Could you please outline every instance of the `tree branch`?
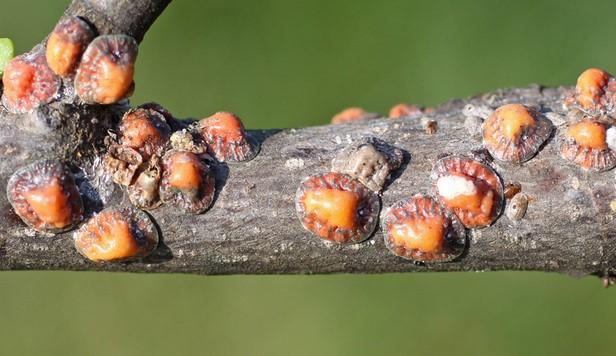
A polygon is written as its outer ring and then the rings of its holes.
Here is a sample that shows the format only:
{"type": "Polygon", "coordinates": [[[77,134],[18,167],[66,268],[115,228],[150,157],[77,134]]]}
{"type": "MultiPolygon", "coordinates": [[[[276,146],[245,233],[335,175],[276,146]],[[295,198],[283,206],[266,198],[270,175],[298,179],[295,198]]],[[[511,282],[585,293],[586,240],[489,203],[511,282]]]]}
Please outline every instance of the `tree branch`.
{"type": "Polygon", "coordinates": [[[98,30],[102,34],[127,34],[133,37],[139,42],[141,42],[145,34],[152,24],[172,0],[74,0],[65,12],[65,16],[80,16],[91,22],[98,30]]]}
{"type": "MultiPolygon", "coordinates": [[[[216,166],[217,194],[213,207],[203,215],[186,215],[164,205],[150,213],[159,226],[162,239],[160,246],[151,256],[140,262],[98,264],[87,261],[74,250],[71,232],[48,238],[24,226],[6,201],[4,189],[0,190],[0,270],[89,270],[217,274],[346,273],[371,273],[417,271],[456,271],[531,270],[604,275],[616,270],[616,247],[614,214],[609,203],[616,198],[613,173],[586,173],[560,158],[557,140],[552,138],[536,157],[520,166],[493,163],[505,183],[519,182],[531,201],[525,218],[515,223],[502,215],[492,227],[469,232],[467,251],[453,262],[418,265],[394,256],[386,248],[380,231],[367,241],[357,245],[343,246],[326,243],[303,230],[295,212],[294,199],[297,187],[304,177],[328,171],[331,160],[337,152],[361,137],[374,136],[408,152],[412,157],[382,194],[383,210],[398,200],[430,189],[429,174],[438,157],[445,153],[469,154],[482,146],[480,140],[470,135],[465,127],[462,110],[467,103],[495,107],[512,101],[535,106],[565,120],[562,98],[567,88],[527,88],[503,90],[467,100],[454,100],[439,107],[429,116],[438,122],[438,131],[432,135],[427,134],[418,119],[384,119],[300,129],[255,131],[250,133],[261,143],[261,153],[250,162],[216,166]]],[[[114,124],[114,116],[122,107],[77,106],[70,103],[55,103],[25,117],[0,112],[0,185],[4,187],[14,170],[38,158],[59,157],[85,169],[101,154],[103,135],[114,124]]],[[[84,15],[105,32],[126,32],[140,39],[169,1],[74,1],[66,13],[84,15]]],[[[124,192],[117,186],[108,205],[129,204],[124,192]]]]}

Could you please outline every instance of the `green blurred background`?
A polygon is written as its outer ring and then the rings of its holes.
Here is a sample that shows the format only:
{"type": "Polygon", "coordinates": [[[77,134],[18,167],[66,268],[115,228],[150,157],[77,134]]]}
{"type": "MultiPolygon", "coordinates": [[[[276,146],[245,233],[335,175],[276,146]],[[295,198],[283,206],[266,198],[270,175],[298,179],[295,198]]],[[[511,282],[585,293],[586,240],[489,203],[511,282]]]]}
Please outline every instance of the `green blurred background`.
{"type": "MultiPolygon", "coordinates": [[[[596,278],[575,279],[561,275],[526,272],[307,276],[227,276],[217,277],[51,272],[0,272],[0,355],[379,355],[429,354],[434,355],[613,355],[613,337],[616,315],[616,290],[604,290],[596,278]]],[[[383,113],[400,100],[431,106],[454,97],[464,97],[500,87],[521,86],[536,82],[548,85],[573,84],[578,74],[589,65],[616,72],[615,1],[446,1],[258,0],[175,0],[154,25],[140,48],[134,102],[159,101],[180,117],[202,117],[220,109],[238,112],[250,128],[297,127],[327,123],[333,113],[353,104],[383,113]]],[[[0,7],[0,36],[14,38],[18,52],[26,51],[49,32],[69,0],[2,0],[0,7]]]]}

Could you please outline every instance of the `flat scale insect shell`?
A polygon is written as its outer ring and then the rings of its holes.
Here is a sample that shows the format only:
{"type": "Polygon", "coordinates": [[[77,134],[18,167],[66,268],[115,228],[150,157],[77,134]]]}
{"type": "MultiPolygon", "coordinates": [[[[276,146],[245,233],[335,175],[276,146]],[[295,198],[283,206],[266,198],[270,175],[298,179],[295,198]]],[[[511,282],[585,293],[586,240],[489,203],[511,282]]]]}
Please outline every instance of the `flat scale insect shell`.
{"type": "Polygon", "coordinates": [[[357,243],[366,239],[374,232],[377,222],[380,209],[380,201],[378,195],[371,191],[358,181],[345,174],[330,172],[311,176],[302,181],[296,195],[296,210],[303,227],[322,239],[339,243],[357,243]]]}
{"type": "Polygon", "coordinates": [[[240,118],[235,114],[228,112],[218,112],[207,118],[201,120],[198,124],[198,129],[203,139],[209,147],[212,154],[218,160],[222,162],[229,161],[248,161],[255,157],[259,151],[259,148],[255,141],[246,132],[240,118]]]}
{"type": "Polygon", "coordinates": [[[153,158],[141,168],[133,184],[129,185],[127,189],[129,198],[132,204],[142,209],[149,210],[154,209],[161,205],[162,203],[159,196],[159,186],[161,175],[161,168],[158,158],[153,158]]]}
{"type": "Polygon", "coordinates": [[[144,160],[148,159],[150,156],[161,153],[168,141],[171,135],[171,129],[167,123],[163,115],[153,110],[142,109],[137,109],[130,110],[125,113],[119,125],[120,139],[120,144],[127,147],[130,147],[136,150],[142,155],[144,160]]]}
{"type": "Polygon", "coordinates": [[[139,152],[129,147],[118,145],[111,145],[103,158],[103,166],[106,174],[112,177],[113,181],[117,184],[127,186],[131,184],[138,168],[143,162],[143,157],[139,152]]]}
{"type": "Polygon", "coordinates": [[[157,246],[159,239],[158,231],[147,214],[135,208],[127,207],[123,208],[108,208],[90,218],[73,236],[75,247],[80,254],[94,262],[117,262],[128,261],[145,257],[151,253],[157,246]]]}
{"type": "Polygon", "coordinates": [[[379,118],[379,115],[376,113],[371,113],[366,111],[362,108],[356,107],[350,107],[338,113],[332,118],[331,123],[334,124],[340,124],[363,120],[367,120],[379,118]]]}
{"type": "Polygon", "coordinates": [[[517,193],[507,204],[505,210],[505,214],[510,220],[514,221],[518,221],[522,219],[525,215],[527,210],[528,204],[528,197],[523,193],[517,193]]]}
{"type": "Polygon", "coordinates": [[[482,228],[491,225],[499,216],[503,208],[504,190],[501,179],[491,167],[465,156],[454,155],[441,158],[436,164],[432,171],[431,176],[435,193],[440,202],[448,209],[452,210],[464,226],[468,228],[482,228]]]}
{"type": "Polygon", "coordinates": [[[550,136],[553,130],[553,126],[551,122],[537,113],[520,104],[507,104],[497,109],[483,124],[482,132],[483,134],[483,144],[493,157],[501,161],[514,163],[518,164],[527,161],[535,155],[550,136]]]}
{"type": "Polygon", "coordinates": [[[95,33],[86,22],[78,17],[68,17],[61,20],[51,33],[46,44],[46,59],[49,66],[56,74],[65,77],[74,73],[83,53],[88,45],[95,37],[95,33]]]}
{"type": "Polygon", "coordinates": [[[133,78],[134,74],[134,65],[138,51],[138,46],[136,40],[129,36],[121,34],[99,36],[92,41],[85,50],[77,70],[74,83],[77,95],[85,102],[91,104],[113,104],[131,95],[134,88],[133,78]]]}
{"type": "Polygon", "coordinates": [[[450,261],[461,255],[465,249],[466,241],[465,229],[453,213],[449,212],[430,196],[418,194],[410,198],[402,200],[396,203],[385,212],[382,222],[385,244],[390,251],[397,256],[407,259],[420,262],[443,262],[450,261]]]}
{"type": "Polygon", "coordinates": [[[31,52],[15,57],[6,65],[2,79],[3,84],[2,103],[11,113],[23,113],[28,112],[41,105],[49,103],[58,97],[58,93],[61,85],[61,80],[49,67],[46,62],[45,55],[41,47],[37,46],[31,52]]]}
{"type": "Polygon", "coordinates": [[[38,231],[56,233],[69,230],[82,220],[84,211],[82,198],[68,169],[60,161],[46,160],[34,163],[18,170],[11,177],[7,185],[7,198],[15,211],[25,223],[38,231]]]}
{"type": "Polygon", "coordinates": [[[358,180],[371,190],[377,192],[381,191],[391,173],[397,169],[401,165],[403,158],[403,154],[401,150],[391,147],[387,148],[388,152],[381,152],[384,148],[370,138],[365,141],[348,147],[340,151],[332,161],[332,171],[347,174],[353,178],[358,180]]]}
{"type": "Polygon", "coordinates": [[[215,190],[215,180],[214,175],[210,167],[197,155],[191,152],[172,150],[164,154],[162,166],[162,177],[159,190],[160,197],[164,203],[169,203],[180,208],[184,211],[189,213],[198,214],[203,212],[209,208],[213,201],[215,190]]]}
{"type": "Polygon", "coordinates": [[[560,149],[561,156],[565,159],[574,162],[584,170],[600,172],[609,170],[616,166],[616,152],[608,146],[607,138],[612,135],[616,128],[605,123],[590,119],[584,119],[569,126],[566,131],[560,149]]]}

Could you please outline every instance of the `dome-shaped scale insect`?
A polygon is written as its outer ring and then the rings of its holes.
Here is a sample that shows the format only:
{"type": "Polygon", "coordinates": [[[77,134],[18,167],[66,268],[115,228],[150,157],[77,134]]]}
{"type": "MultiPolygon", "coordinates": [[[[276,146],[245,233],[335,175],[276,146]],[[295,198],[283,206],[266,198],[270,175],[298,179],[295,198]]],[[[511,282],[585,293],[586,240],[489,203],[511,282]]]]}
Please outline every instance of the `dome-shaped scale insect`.
{"type": "Polygon", "coordinates": [[[536,112],[520,104],[508,104],[498,108],[484,121],[482,129],[483,139],[483,144],[493,157],[501,161],[515,163],[519,163],[527,161],[535,155],[550,136],[553,130],[553,126],[551,122],[536,112]]]}
{"type": "Polygon", "coordinates": [[[490,226],[501,213],[504,199],[503,186],[500,178],[492,168],[476,160],[463,156],[454,155],[439,159],[432,171],[431,177],[436,196],[445,207],[453,211],[464,226],[468,228],[480,228],[490,226]]]}
{"type": "Polygon", "coordinates": [[[304,228],[321,238],[329,241],[341,243],[356,243],[367,239],[373,232],[376,226],[380,209],[380,201],[378,195],[370,190],[358,181],[345,174],[331,172],[308,177],[301,183],[296,195],[296,208],[298,216],[304,228]]]}
{"type": "Polygon", "coordinates": [[[385,245],[395,255],[418,262],[443,262],[453,260],[463,252],[465,247],[465,230],[454,214],[448,211],[430,196],[418,194],[410,198],[402,200],[396,203],[385,212],[382,222],[385,245]]]}

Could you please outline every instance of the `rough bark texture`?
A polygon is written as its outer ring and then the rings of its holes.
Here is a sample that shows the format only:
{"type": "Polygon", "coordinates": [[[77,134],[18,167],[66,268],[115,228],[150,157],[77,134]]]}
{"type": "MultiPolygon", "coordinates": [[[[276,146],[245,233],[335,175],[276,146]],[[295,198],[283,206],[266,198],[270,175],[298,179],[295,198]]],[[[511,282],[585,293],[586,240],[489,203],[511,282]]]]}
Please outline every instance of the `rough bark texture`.
{"type": "Polygon", "coordinates": [[[65,12],[65,16],[80,16],[86,19],[90,22],[98,29],[99,33],[110,34],[127,34],[133,37],[140,43],[151,25],[172,0],[74,0],[65,12]]]}
{"type": "MultiPolygon", "coordinates": [[[[435,135],[427,135],[418,119],[389,119],[371,120],[344,125],[314,127],[294,130],[271,130],[250,132],[261,144],[261,153],[251,162],[217,165],[217,195],[213,207],[203,215],[187,215],[165,205],[150,213],[161,230],[162,242],[151,256],[140,262],[97,264],[88,262],[74,250],[70,232],[54,237],[41,235],[24,226],[9,206],[3,188],[0,192],[0,270],[36,269],[229,274],[330,273],[370,273],[416,271],[532,270],[604,275],[616,270],[616,223],[609,203],[615,199],[614,172],[587,173],[559,158],[558,137],[564,129],[557,124],[556,134],[536,157],[520,166],[492,163],[505,182],[518,182],[532,199],[524,219],[515,223],[502,215],[492,227],[469,232],[467,251],[454,262],[419,265],[394,256],[385,248],[380,230],[366,242],[348,247],[326,243],[303,230],[295,212],[294,199],[297,187],[304,177],[329,170],[331,159],[351,142],[366,136],[374,136],[408,152],[410,157],[381,195],[384,209],[400,199],[430,190],[429,174],[438,157],[446,153],[469,154],[482,146],[479,138],[470,136],[464,125],[463,107],[468,103],[495,107],[512,101],[539,107],[564,122],[563,95],[567,89],[533,87],[504,90],[467,100],[454,100],[439,107],[431,115],[439,124],[435,135]]],[[[113,123],[122,107],[85,106],[72,103],[56,103],[34,114],[18,116],[0,113],[0,186],[5,187],[8,178],[16,168],[42,157],[59,157],[85,169],[101,151],[103,134],[113,123]]],[[[103,1],[75,1],[66,13],[83,15],[107,32],[127,32],[140,39],[168,1],[107,0],[103,1]]],[[[123,191],[117,186],[108,205],[129,203],[123,191]]],[[[101,208],[90,205],[89,212],[101,208]]]]}

